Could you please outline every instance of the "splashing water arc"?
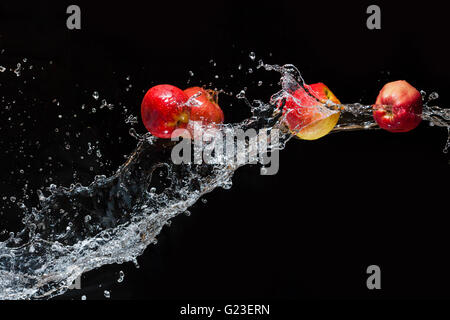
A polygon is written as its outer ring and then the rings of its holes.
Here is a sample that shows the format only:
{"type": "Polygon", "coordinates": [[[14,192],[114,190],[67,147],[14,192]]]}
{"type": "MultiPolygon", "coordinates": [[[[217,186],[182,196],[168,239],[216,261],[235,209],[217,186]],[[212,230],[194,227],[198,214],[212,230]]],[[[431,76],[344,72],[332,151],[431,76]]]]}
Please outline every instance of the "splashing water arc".
{"type": "MultiPolygon", "coordinates": [[[[49,298],[64,293],[76,278],[88,271],[109,264],[135,261],[150,244],[154,243],[162,228],[170,223],[171,219],[184,212],[204,195],[219,187],[230,188],[233,174],[242,165],[229,165],[232,159],[225,159],[225,164],[188,164],[174,165],[171,160],[171,153],[174,142],[155,138],[149,134],[138,136],[137,148],[111,177],[99,176],[87,187],[79,184],[68,187],[57,187],[53,185],[49,188],[50,194],[46,196],[38,191],[40,207],[30,209],[24,205],[25,214],[23,231],[16,233],[11,233],[9,239],[0,243],[0,299],[32,299],[49,298]]],[[[292,97],[293,91],[303,88],[304,83],[298,70],[292,65],[281,66],[259,64],[267,70],[279,72],[281,76],[281,90],[273,95],[271,101],[249,103],[243,94],[239,97],[246,100],[252,111],[252,117],[239,123],[223,125],[219,131],[224,134],[251,128],[269,132],[280,128],[282,133],[278,142],[271,145],[272,150],[281,150],[292,137],[283,127],[283,118],[276,106],[287,97],[292,97]]],[[[359,104],[340,105],[342,117],[333,132],[372,129],[376,128],[372,115],[372,107],[359,104]]],[[[436,126],[450,128],[450,111],[434,106],[424,106],[423,119],[436,126]]],[[[335,112],[332,104],[320,106],[326,112],[335,112]]]]}

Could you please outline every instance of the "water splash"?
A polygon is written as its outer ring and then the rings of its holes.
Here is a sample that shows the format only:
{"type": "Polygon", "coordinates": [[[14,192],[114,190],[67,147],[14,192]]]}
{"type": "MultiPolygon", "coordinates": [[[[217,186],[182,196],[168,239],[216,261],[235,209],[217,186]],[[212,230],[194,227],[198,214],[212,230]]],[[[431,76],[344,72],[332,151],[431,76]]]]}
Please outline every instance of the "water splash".
{"type": "MultiPolygon", "coordinates": [[[[242,165],[232,161],[221,164],[172,164],[171,151],[176,142],[158,139],[149,134],[139,135],[133,127],[129,132],[138,140],[136,149],[112,176],[97,176],[89,186],[78,184],[67,187],[49,186],[46,196],[43,191],[37,191],[39,206],[29,208],[21,202],[20,208],[24,211],[23,229],[16,233],[11,233],[6,241],[0,243],[0,299],[31,299],[48,298],[64,293],[81,274],[108,264],[134,262],[150,244],[155,244],[160,230],[179,214],[184,213],[204,195],[219,187],[227,189],[231,187],[233,174],[242,165]]],[[[275,150],[281,150],[292,137],[284,125],[281,109],[285,100],[296,90],[303,90],[306,85],[299,71],[293,65],[277,66],[259,62],[257,68],[280,72],[280,90],[267,102],[257,100],[251,103],[247,98],[245,89],[236,96],[244,100],[251,110],[253,116],[239,123],[223,125],[219,129],[223,134],[248,129],[271,131],[276,129],[281,131],[280,141],[266,141],[275,150]]],[[[377,128],[372,117],[372,106],[357,104],[335,105],[330,102],[319,106],[324,113],[332,113],[339,109],[343,115],[334,131],[364,130],[377,128]]],[[[450,129],[450,110],[426,105],[422,117],[431,124],[450,129]]],[[[134,124],[135,120],[131,115],[126,121],[134,124]]],[[[93,152],[94,146],[89,144],[89,151],[93,152]]],[[[100,98],[94,93],[94,100],[100,98]]],[[[107,101],[101,104],[108,107],[107,101]]],[[[110,296],[109,292],[105,292],[105,296],[110,296]]]]}

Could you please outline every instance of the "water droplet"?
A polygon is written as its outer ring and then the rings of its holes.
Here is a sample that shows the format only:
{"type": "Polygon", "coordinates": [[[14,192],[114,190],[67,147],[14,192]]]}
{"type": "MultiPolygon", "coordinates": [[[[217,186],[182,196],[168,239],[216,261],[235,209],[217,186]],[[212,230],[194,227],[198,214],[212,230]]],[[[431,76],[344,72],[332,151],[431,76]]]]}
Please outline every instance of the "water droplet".
{"type": "Polygon", "coordinates": [[[94,91],[92,95],[92,97],[96,100],[100,99],[98,98],[100,97],[98,92],[96,91],[94,91]]]}
{"type": "Polygon", "coordinates": [[[256,57],[256,54],[254,52],[250,52],[249,56],[252,61],[254,61],[256,57]]]}
{"type": "Polygon", "coordinates": [[[264,66],[264,63],[262,59],[261,58],[258,62],[257,69],[259,69],[264,66]]]}
{"type": "Polygon", "coordinates": [[[90,155],[91,155],[93,151],[93,148],[90,142],[88,143],[88,147],[87,154],[90,155]]]}
{"type": "Polygon", "coordinates": [[[125,123],[133,125],[138,123],[138,120],[136,116],[130,115],[125,121],[125,123]]]}
{"type": "Polygon", "coordinates": [[[193,71],[189,71],[189,76],[193,77],[194,76],[194,72],[193,71]]]}
{"type": "Polygon", "coordinates": [[[117,281],[118,283],[122,283],[124,280],[125,275],[123,271],[120,271],[119,273],[119,277],[117,281]]]}
{"type": "Polygon", "coordinates": [[[426,97],[426,92],[423,90],[421,90],[420,93],[423,99],[424,98],[426,97]]]}
{"type": "Polygon", "coordinates": [[[232,181],[230,180],[226,180],[228,181],[224,181],[222,185],[222,188],[226,190],[230,190],[232,187],[232,181]]]}
{"type": "Polygon", "coordinates": [[[141,137],[136,131],[134,128],[130,128],[129,132],[130,136],[131,136],[136,139],[139,140],[141,139],[141,137]]]}
{"type": "Polygon", "coordinates": [[[87,301],[87,298],[84,294],[81,298],[81,300],[85,301],[86,299],[87,301]]]}
{"type": "Polygon", "coordinates": [[[236,98],[240,99],[244,99],[245,97],[246,92],[243,90],[241,90],[236,96],[236,98]]]}
{"type": "Polygon", "coordinates": [[[439,94],[437,92],[433,92],[429,95],[428,100],[430,101],[435,100],[439,98],[439,94]]]}
{"type": "Polygon", "coordinates": [[[20,76],[22,67],[20,63],[17,63],[17,66],[15,70],[14,71],[14,72],[18,78],[20,76]]]}
{"type": "Polygon", "coordinates": [[[105,298],[109,299],[111,296],[110,291],[106,290],[105,289],[104,294],[105,298]]]}

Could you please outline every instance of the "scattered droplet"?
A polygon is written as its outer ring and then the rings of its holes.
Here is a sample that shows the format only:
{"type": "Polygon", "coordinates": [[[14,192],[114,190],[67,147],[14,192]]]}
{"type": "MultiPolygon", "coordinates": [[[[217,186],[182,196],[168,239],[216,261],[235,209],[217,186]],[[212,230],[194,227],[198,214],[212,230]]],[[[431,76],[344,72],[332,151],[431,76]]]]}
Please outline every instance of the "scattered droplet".
{"type": "Polygon", "coordinates": [[[262,59],[261,58],[258,62],[257,69],[259,69],[264,66],[264,63],[262,59]]]}
{"type": "Polygon", "coordinates": [[[88,143],[88,147],[87,154],[90,155],[91,155],[94,149],[92,146],[92,145],[89,141],[88,143]]]}
{"type": "Polygon", "coordinates": [[[124,280],[125,275],[123,271],[120,271],[119,273],[119,277],[117,281],[118,283],[122,283],[124,280]]]}
{"type": "Polygon", "coordinates": [[[126,117],[125,123],[133,125],[138,123],[138,120],[136,116],[130,115],[130,117],[129,115],[127,119],[126,117]]]}
{"type": "Polygon", "coordinates": [[[439,94],[437,92],[433,92],[429,95],[428,100],[430,101],[435,100],[439,98],[439,94]]]}
{"type": "Polygon", "coordinates": [[[422,90],[420,90],[420,93],[423,99],[426,97],[426,91],[422,90]]]}
{"type": "Polygon", "coordinates": [[[236,96],[236,98],[240,99],[244,99],[245,97],[246,92],[243,90],[241,90],[236,96]]]}

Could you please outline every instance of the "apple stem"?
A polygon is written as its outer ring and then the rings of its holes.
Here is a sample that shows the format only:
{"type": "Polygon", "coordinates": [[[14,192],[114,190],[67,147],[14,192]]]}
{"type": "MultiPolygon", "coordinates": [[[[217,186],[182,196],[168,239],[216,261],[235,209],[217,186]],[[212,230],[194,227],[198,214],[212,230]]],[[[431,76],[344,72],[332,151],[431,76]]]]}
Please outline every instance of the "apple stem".
{"type": "Polygon", "coordinates": [[[208,99],[213,102],[217,104],[218,104],[218,99],[219,91],[214,90],[210,89],[207,89],[206,92],[207,92],[209,96],[208,99]]]}

